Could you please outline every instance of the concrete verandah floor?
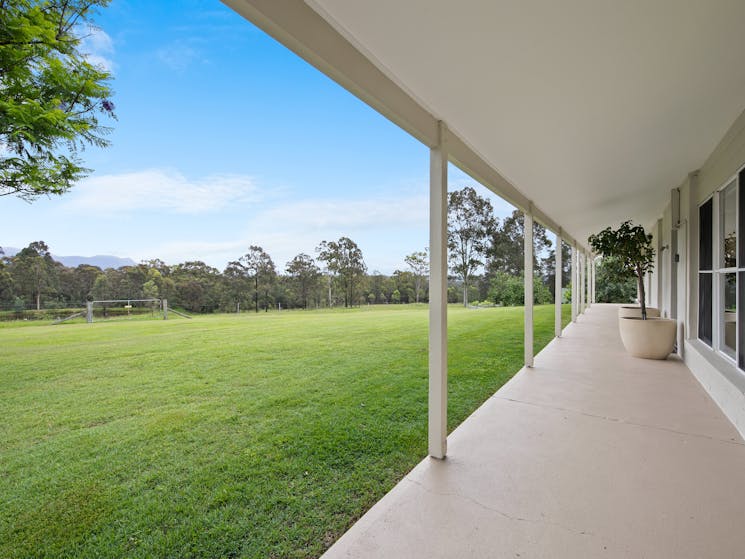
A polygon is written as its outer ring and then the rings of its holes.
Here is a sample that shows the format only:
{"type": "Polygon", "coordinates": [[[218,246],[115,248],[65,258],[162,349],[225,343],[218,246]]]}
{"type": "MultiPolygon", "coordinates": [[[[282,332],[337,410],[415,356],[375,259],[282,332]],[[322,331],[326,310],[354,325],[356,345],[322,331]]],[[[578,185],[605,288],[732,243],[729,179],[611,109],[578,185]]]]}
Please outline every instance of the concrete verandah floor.
{"type": "Polygon", "coordinates": [[[407,558],[552,557],[745,558],[745,443],[680,360],[652,361],[632,358],[624,352],[617,331],[616,306],[594,305],[536,357],[534,369],[522,370],[450,435],[447,460],[425,459],[343,536],[323,558],[407,558]]]}

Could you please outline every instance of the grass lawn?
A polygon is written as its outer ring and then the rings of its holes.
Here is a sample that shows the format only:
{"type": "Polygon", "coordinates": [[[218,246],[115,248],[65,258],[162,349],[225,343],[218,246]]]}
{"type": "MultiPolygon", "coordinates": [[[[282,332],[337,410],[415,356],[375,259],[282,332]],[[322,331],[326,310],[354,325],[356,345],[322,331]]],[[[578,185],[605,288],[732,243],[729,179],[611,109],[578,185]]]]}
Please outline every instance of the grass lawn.
{"type": "MultiPolygon", "coordinates": [[[[317,557],[426,454],[427,382],[427,308],[402,305],[351,310],[203,316],[191,320],[133,321],[0,328],[0,558],[317,557]]],[[[467,310],[453,305],[449,309],[449,428],[454,428],[522,366],[523,308],[467,310]]],[[[536,349],[542,348],[553,336],[553,305],[535,310],[536,349]]]]}

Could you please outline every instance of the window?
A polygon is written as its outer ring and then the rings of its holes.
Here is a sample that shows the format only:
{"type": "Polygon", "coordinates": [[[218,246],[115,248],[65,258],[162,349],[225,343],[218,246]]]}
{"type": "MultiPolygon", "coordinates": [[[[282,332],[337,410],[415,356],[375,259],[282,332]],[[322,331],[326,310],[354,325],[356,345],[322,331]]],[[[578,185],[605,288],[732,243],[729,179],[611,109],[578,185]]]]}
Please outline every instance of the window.
{"type": "Polygon", "coordinates": [[[719,222],[717,279],[719,295],[718,300],[719,306],[718,311],[719,345],[718,349],[733,359],[736,359],[737,343],[737,203],[738,187],[735,179],[719,192],[719,222]]]}
{"type": "Polygon", "coordinates": [[[741,193],[739,186],[745,183],[745,170],[743,170],[712,197],[699,207],[699,313],[698,318],[699,338],[713,348],[735,361],[741,369],[745,369],[745,293],[745,233],[745,193],[741,193]]]}
{"type": "Polygon", "coordinates": [[[699,316],[698,331],[700,339],[711,346],[713,341],[712,330],[712,235],[713,199],[710,199],[699,208],[699,228],[700,232],[699,245],[699,316]]]}

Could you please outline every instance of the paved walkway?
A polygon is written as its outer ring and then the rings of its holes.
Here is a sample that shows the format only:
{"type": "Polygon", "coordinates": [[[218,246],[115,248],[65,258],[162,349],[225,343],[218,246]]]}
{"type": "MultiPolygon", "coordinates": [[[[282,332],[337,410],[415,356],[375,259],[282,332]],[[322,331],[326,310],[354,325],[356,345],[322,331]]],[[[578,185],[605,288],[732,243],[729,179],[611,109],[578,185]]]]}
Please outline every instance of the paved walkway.
{"type": "Polygon", "coordinates": [[[684,365],[674,357],[664,361],[637,360],[624,353],[617,331],[615,306],[594,305],[536,357],[534,369],[522,370],[450,435],[447,460],[425,459],[341,538],[323,558],[614,558],[745,558],[745,443],[684,365]]]}

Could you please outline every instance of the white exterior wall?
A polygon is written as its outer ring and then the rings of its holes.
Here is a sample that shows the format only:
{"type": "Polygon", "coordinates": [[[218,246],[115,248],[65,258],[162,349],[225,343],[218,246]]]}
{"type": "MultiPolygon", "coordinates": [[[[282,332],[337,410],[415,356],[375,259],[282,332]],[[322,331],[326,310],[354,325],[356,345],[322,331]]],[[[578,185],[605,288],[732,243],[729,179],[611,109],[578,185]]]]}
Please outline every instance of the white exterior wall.
{"type": "MultiPolygon", "coordinates": [[[[698,300],[698,206],[724,185],[745,163],[745,113],[742,113],[698,172],[694,172],[678,187],[680,191],[680,225],[677,230],[679,262],[674,263],[674,255],[669,250],[658,262],[655,275],[650,282],[654,286],[660,285],[663,291],[653,300],[665,311],[670,312],[672,287],[669,274],[665,276],[666,271],[676,265],[678,291],[676,309],[679,328],[679,352],[697,379],[743,436],[745,436],[745,374],[735,366],[697,338],[698,300]],[[663,277],[656,277],[661,272],[663,277]]],[[[661,233],[655,232],[655,243],[659,237],[661,246],[670,245],[673,227],[670,203],[661,215],[662,223],[661,233]]]]}

